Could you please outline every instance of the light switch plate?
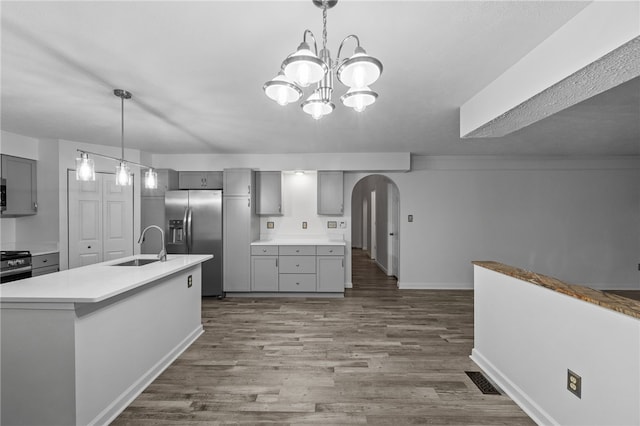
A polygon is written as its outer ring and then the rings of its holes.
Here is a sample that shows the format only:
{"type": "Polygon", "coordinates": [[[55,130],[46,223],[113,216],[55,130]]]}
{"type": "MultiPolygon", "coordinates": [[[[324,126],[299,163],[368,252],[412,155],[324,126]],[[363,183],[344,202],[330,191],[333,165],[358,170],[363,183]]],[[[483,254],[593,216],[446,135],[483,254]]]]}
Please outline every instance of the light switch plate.
{"type": "Polygon", "coordinates": [[[408,222],[413,222],[413,215],[408,215],[408,222]]]}
{"type": "Polygon", "coordinates": [[[267,224],[267,229],[274,229],[274,222],[268,221],[267,224]]]}
{"type": "Polygon", "coordinates": [[[340,221],[339,226],[342,229],[346,229],[347,225],[346,227],[346,222],[344,221],[340,221]]]}
{"type": "Polygon", "coordinates": [[[302,222],[302,229],[307,229],[307,222],[302,222]]]}

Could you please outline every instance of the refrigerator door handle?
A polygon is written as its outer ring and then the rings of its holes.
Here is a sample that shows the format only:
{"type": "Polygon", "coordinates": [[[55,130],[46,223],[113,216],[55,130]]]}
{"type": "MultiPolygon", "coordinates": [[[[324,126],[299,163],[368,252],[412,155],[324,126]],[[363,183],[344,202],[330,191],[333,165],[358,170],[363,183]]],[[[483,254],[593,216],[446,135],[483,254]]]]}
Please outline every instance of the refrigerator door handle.
{"type": "Polygon", "coordinates": [[[192,210],[191,208],[187,208],[185,213],[187,217],[185,227],[186,225],[187,233],[186,237],[187,239],[187,246],[189,254],[192,254],[193,237],[192,232],[192,210]]]}

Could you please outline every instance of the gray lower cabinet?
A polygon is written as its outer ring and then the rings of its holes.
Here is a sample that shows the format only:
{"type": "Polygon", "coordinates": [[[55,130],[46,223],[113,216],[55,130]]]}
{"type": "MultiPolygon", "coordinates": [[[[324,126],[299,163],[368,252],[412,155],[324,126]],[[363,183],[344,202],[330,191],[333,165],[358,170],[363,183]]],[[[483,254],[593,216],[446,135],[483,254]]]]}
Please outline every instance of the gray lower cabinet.
{"type": "Polygon", "coordinates": [[[57,272],[59,271],[59,254],[57,251],[56,253],[52,253],[32,256],[32,275],[33,277],[47,274],[57,272]]]}
{"type": "Polygon", "coordinates": [[[278,280],[279,276],[278,269],[278,256],[252,256],[251,261],[251,291],[256,292],[278,292],[278,280]]]}
{"type": "Polygon", "coordinates": [[[251,250],[251,274],[252,280],[251,291],[262,292],[302,292],[343,293],[345,276],[344,256],[345,250],[344,246],[318,246],[312,245],[280,246],[252,245],[251,250]]]}
{"type": "Polygon", "coordinates": [[[2,212],[2,217],[16,217],[37,214],[37,164],[36,160],[2,154],[1,157],[1,174],[2,178],[6,179],[6,210],[2,212]]]}
{"type": "Polygon", "coordinates": [[[344,215],[344,206],[343,171],[317,171],[317,215],[344,215]]]}

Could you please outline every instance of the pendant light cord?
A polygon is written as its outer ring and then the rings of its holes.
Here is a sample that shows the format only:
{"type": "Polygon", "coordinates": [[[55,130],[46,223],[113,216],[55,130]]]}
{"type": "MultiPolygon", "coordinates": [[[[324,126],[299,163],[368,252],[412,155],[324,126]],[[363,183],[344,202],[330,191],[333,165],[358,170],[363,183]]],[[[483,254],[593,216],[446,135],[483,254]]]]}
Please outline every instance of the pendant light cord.
{"type": "Polygon", "coordinates": [[[121,96],[121,160],[124,161],[124,96],[121,96]]]}

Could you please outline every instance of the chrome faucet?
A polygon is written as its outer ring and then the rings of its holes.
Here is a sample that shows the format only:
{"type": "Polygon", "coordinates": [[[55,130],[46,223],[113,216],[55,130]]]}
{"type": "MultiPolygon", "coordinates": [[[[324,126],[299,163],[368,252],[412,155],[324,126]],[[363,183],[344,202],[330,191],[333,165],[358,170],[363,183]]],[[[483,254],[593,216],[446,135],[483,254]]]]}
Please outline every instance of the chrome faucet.
{"type": "Polygon", "coordinates": [[[145,234],[150,228],[154,228],[159,230],[161,234],[162,242],[162,248],[159,254],[158,253],[158,258],[161,262],[165,262],[167,259],[167,254],[165,246],[165,242],[164,233],[163,229],[158,226],[154,225],[150,225],[145,228],[142,232],[138,241],[139,245],[144,239],[145,234]]]}

